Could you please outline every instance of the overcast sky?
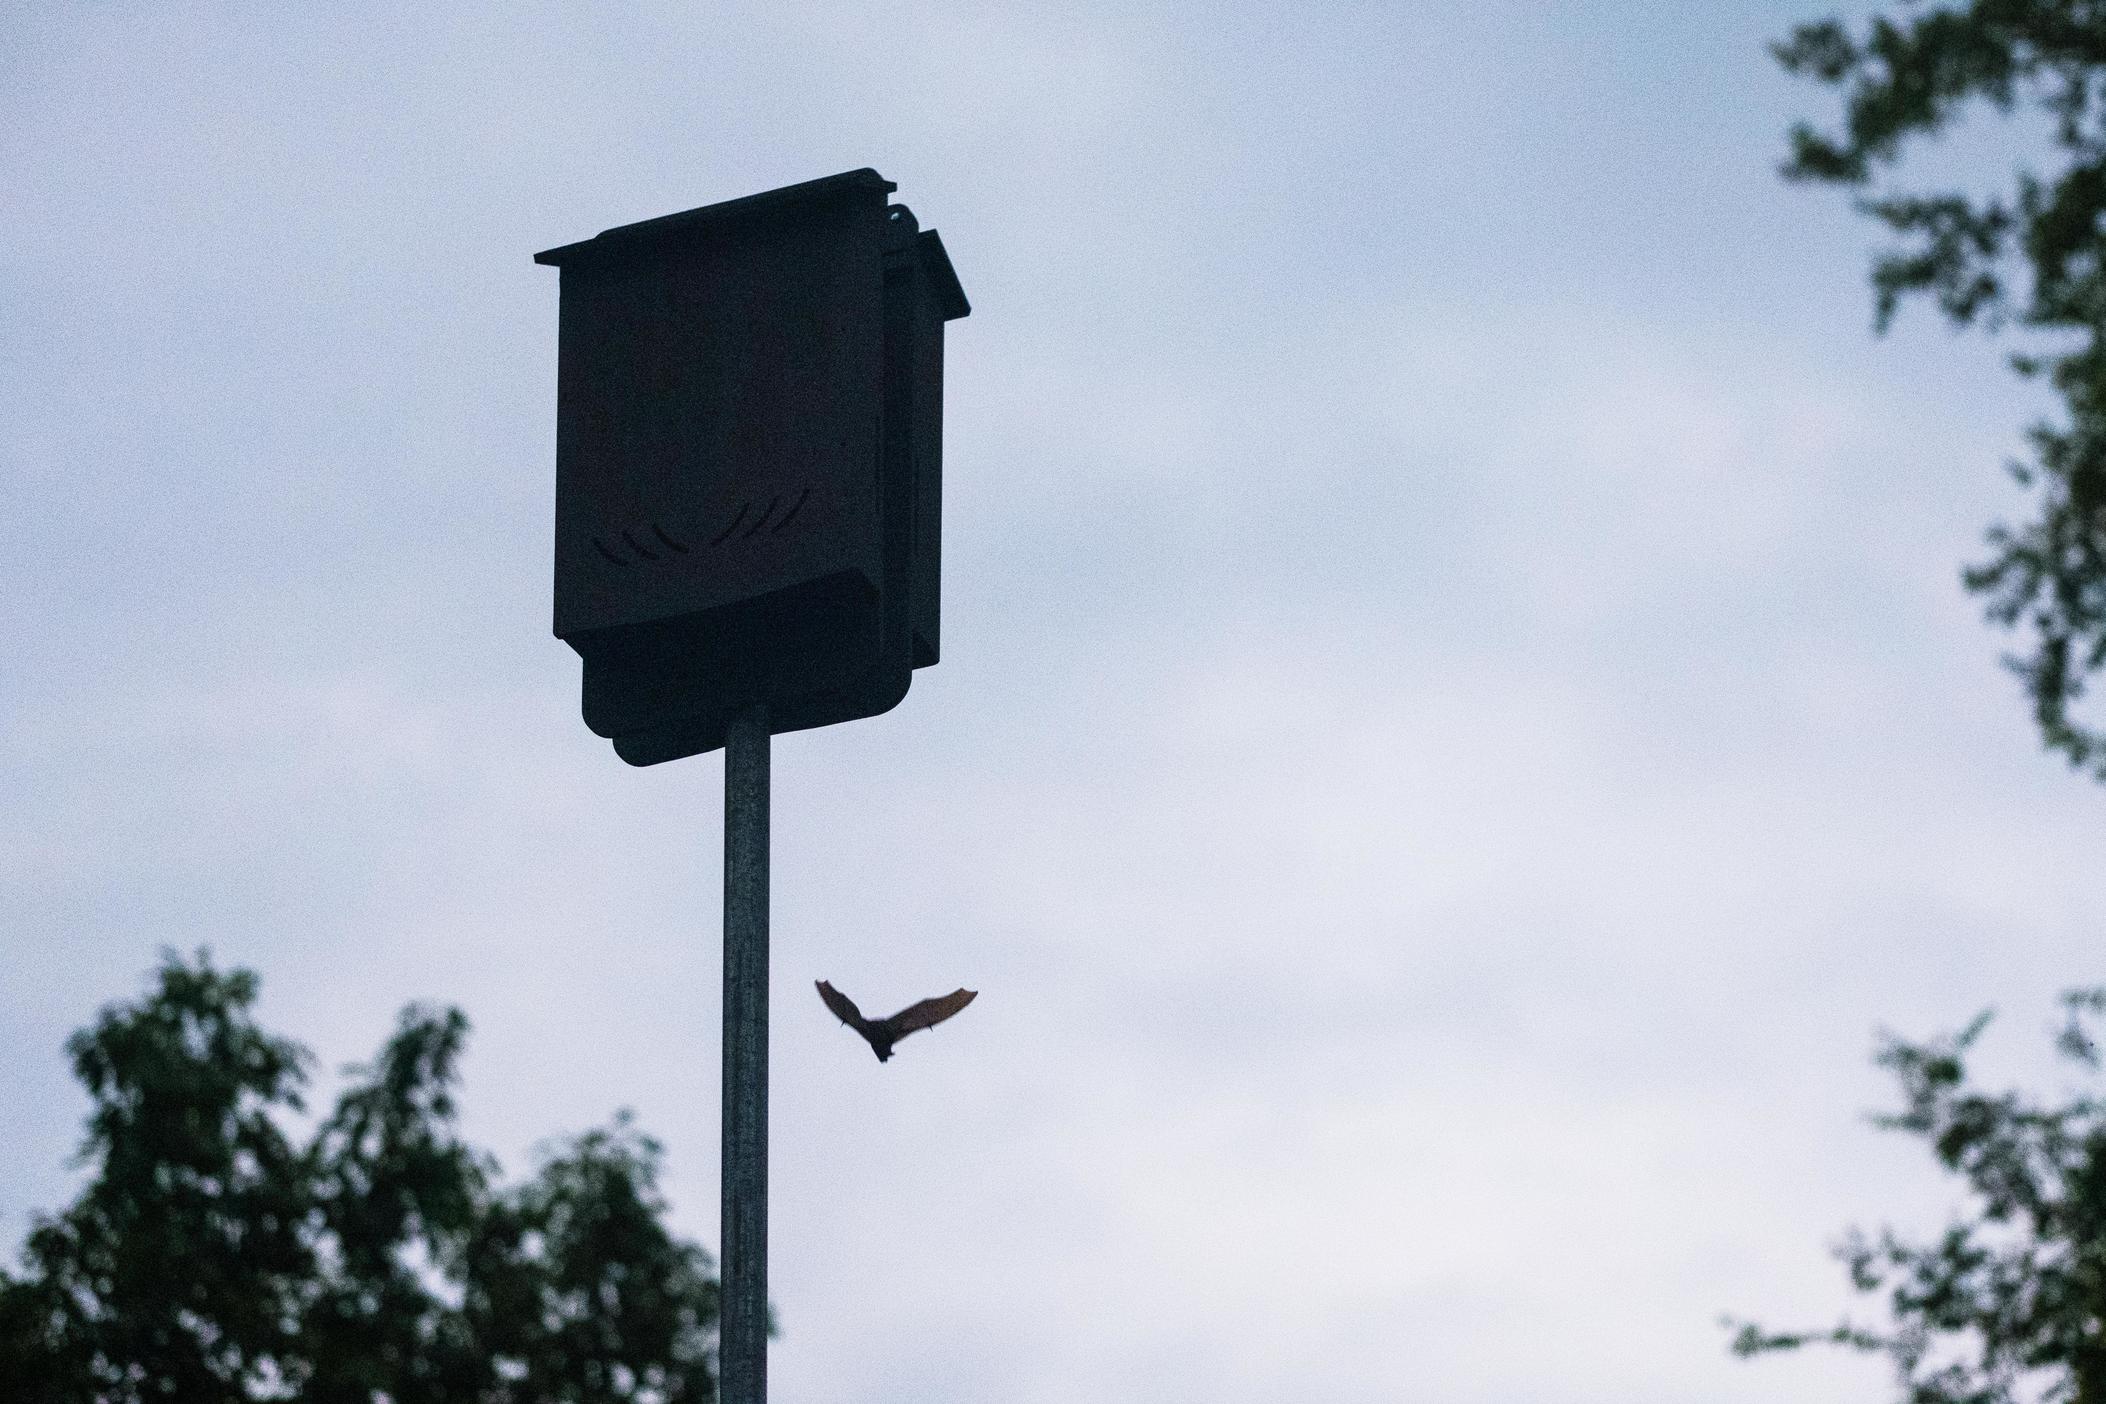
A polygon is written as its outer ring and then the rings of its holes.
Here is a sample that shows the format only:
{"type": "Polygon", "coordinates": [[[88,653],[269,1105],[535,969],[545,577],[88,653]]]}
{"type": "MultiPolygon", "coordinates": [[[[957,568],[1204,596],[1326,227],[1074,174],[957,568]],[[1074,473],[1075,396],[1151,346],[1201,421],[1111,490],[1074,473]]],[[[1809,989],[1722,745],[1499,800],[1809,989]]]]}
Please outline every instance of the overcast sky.
{"type": "Polygon", "coordinates": [[[1996,1004],[1990,1076],[2042,1078],[2056,992],[2101,978],[2097,897],[2106,797],[2043,754],[1956,570],[2021,499],[1997,468],[2036,409],[1987,345],[1914,316],[1871,338],[1864,228],[1835,196],[1774,178],[1788,120],[1831,111],[1765,57],[1800,5],[1153,3],[34,5],[0,2],[0,594],[8,619],[0,671],[0,1240],[66,1199],[83,1108],[60,1043],[175,945],[260,971],[264,1017],[337,1066],[370,1054],[408,1000],[458,1002],[474,1020],[466,1122],[518,1174],[541,1142],[631,1108],[666,1144],[680,1228],[716,1245],[719,758],[631,770],[578,719],[578,659],[549,633],[557,276],[530,255],[603,228],[869,164],[945,239],[975,311],[948,330],[944,659],[891,715],[775,742],[773,1381],[782,1400],[1645,1404],[1880,1397],[1887,1367],[1854,1357],[1732,1361],[1718,1314],[1826,1325],[1852,1300],[1824,1246],[1852,1221],[1932,1231],[1961,1200],[1918,1148],[1864,1124],[1889,1093],[1868,1060],[1878,1026],[1926,1036],[1996,1004]],[[881,1068],[812,996],[816,976],[883,1010],[963,983],[980,1001],[881,1068]]]}

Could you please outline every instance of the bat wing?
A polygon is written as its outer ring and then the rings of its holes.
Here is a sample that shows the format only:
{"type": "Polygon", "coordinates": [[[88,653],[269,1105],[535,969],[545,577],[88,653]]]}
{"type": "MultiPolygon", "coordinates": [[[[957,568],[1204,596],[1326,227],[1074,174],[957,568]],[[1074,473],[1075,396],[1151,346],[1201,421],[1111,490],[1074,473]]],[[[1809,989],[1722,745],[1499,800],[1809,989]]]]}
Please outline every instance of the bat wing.
{"type": "Polygon", "coordinates": [[[977,992],[961,988],[947,995],[923,1000],[892,1016],[883,1023],[894,1040],[912,1032],[931,1027],[955,1015],[975,999],[977,992]]]}
{"type": "Polygon", "coordinates": [[[868,1022],[853,1001],[833,987],[824,979],[815,982],[819,994],[829,1010],[845,1023],[861,1032],[867,1027],[868,1022]]]}

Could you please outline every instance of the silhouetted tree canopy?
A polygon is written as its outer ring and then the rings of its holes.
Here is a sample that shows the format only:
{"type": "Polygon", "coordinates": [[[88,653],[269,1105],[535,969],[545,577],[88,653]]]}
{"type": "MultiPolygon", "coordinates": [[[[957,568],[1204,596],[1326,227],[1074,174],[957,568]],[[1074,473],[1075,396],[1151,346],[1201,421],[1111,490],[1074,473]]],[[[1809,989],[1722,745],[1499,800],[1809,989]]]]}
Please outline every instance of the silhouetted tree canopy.
{"type": "Polygon", "coordinates": [[[1990,557],[1963,576],[1995,622],[2023,633],[2031,648],[2006,660],[2026,683],[2045,744],[2106,780],[2106,728],[2081,720],[2074,706],[2106,663],[2106,230],[2106,7],[2093,0],[1971,0],[1965,3],[1905,4],[1854,29],[1834,20],[1801,26],[1772,50],[1788,72],[1840,89],[1846,109],[1839,132],[1793,127],[1787,179],[1835,183],[1862,191],[1855,205],[1899,237],[1872,265],[1877,325],[1883,331],[1905,297],[1926,294],[1955,325],[2016,326],[2041,335],[2011,362],[2021,375],[2045,378],[2061,396],[2062,415],[2031,428],[2032,456],[2011,470],[2032,493],[2032,520],[1989,530],[1990,557]],[[2039,119],[2040,162],[2019,168],[1995,195],[1902,188],[1888,180],[1908,152],[1930,142],[1970,110],[1982,108],[2039,119]]]}
{"type": "MultiPolygon", "coordinates": [[[[1776,1333],[1735,1321],[1734,1351],[1745,1357],[1823,1342],[1890,1357],[1904,1404],[2106,1404],[2106,1103],[2085,1095],[2051,1106],[2013,1090],[1991,1094],[1969,1085],[1964,1058],[1991,1018],[1986,1011],[1958,1034],[1915,1045],[1888,1035],[1876,1061],[1897,1075],[1902,1110],[1874,1117],[1874,1124],[1921,1138],[1943,1167],[1965,1180],[1969,1212],[1932,1237],[1912,1242],[1884,1227],[1875,1239],[1853,1228],[1835,1249],[1857,1291],[1887,1296],[1886,1327],[1843,1321],[1831,1329],[1776,1333]]],[[[2056,1044],[2065,1058],[2093,1075],[2100,1071],[2100,1047],[2086,1020],[2106,1010],[2106,988],[2066,993],[2067,1022],[2056,1044]]]]}
{"type": "Polygon", "coordinates": [[[713,1399],[718,1289],[706,1252],[669,1234],[657,1185],[661,1148],[626,1119],[562,1144],[524,1185],[501,1187],[494,1159],[459,1139],[454,1089],[468,1023],[458,1010],[409,1007],[372,1065],[350,1069],[350,1083],[304,1144],[297,1134],[310,1054],[254,1022],[255,975],[215,969],[202,952],[192,963],[169,954],[144,999],[107,1008],[67,1044],[74,1070],[93,1100],[81,1155],[89,1180],[68,1209],[36,1220],[15,1277],[0,1271],[0,1397],[17,1404],[296,1399],[321,1404],[688,1404],[713,1399]]]}

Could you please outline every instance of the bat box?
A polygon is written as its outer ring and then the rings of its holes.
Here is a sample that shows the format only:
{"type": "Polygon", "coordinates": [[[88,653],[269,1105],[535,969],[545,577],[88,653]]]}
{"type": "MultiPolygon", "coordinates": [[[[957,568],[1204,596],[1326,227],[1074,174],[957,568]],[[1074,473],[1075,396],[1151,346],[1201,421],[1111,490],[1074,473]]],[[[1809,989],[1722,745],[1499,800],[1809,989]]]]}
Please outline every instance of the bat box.
{"type": "Polygon", "coordinates": [[[560,269],[554,631],[583,658],[583,719],[627,761],[641,766],[719,748],[729,718],[756,702],[768,705],[771,731],[793,731],[882,713],[905,697],[913,670],[938,661],[943,324],[970,311],[939,237],[886,197],[897,187],[865,169],[617,228],[534,257],[560,269]]]}

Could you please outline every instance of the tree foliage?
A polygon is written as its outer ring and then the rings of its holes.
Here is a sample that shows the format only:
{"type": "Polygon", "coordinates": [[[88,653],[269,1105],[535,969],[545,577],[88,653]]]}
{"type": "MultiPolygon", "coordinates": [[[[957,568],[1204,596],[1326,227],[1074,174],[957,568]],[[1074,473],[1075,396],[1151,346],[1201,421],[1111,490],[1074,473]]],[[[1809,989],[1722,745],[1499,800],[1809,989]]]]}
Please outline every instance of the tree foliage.
{"type": "Polygon", "coordinates": [[[255,975],[216,969],[202,952],[190,963],[169,954],[143,1000],[109,1007],[67,1044],[74,1070],[93,1102],[81,1155],[88,1181],[68,1209],[35,1221],[15,1276],[0,1271],[0,1398],[30,1404],[299,1399],[317,1404],[688,1404],[713,1399],[718,1288],[706,1252],[669,1234],[657,1185],[661,1148],[626,1119],[560,1145],[524,1185],[501,1187],[493,1159],[460,1140],[454,1091],[468,1023],[458,1010],[410,1006],[372,1064],[349,1070],[350,1083],[304,1143],[296,1134],[311,1055],[254,1022],[255,975]]]}
{"type": "MultiPolygon", "coordinates": [[[[1888,1036],[1876,1060],[1898,1077],[1902,1109],[1872,1118],[1877,1126],[1921,1138],[1946,1170],[1965,1180],[1970,1212],[1931,1238],[1911,1242],[1885,1227],[1875,1238],[1853,1228],[1834,1250],[1858,1292],[1885,1293],[1891,1325],[1882,1330],[1846,1319],[1831,1329],[1779,1333],[1729,1319],[1735,1354],[1750,1356],[1825,1342],[1891,1358],[1905,1404],[2010,1404],[2038,1399],[2055,1404],[2106,1404],[2106,1102],[2080,1095],[2052,1107],[2013,1090],[1991,1095],[1969,1084],[1964,1060],[1991,1017],[1986,1011],[1959,1033],[1918,1045],[1888,1036]]],[[[2067,1020],[2056,1044],[2064,1058],[2092,1075],[2100,1070],[2100,1048],[2088,1020],[2106,1010],[2106,988],[2066,993],[2067,1020]]]]}
{"type": "Polygon", "coordinates": [[[2061,397],[2061,419],[2031,427],[2032,456],[2010,469],[2032,495],[2033,518],[1989,530],[1991,556],[1963,576],[1993,621],[2026,637],[2031,647],[2006,662],[2025,681],[2044,742],[2106,781],[2106,728],[2082,721],[2077,704],[2106,663],[2106,229],[2106,5],[2096,0],[1972,0],[1934,5],[1904,2],[1897,15],[1878,14],[1856,29],[1834,20],[1800,26],[1772,51],[1789,72],[1840,90],[1845,108],[1841,130],[1826,134],[1802,123],[1791,130],[1785,177],[1856,188],[1858,209],[1889,228],[1898,242],[1872,264],[1877,326],[1884,331],[1903,299],[1924,294],[1957,326],[2017,327],[2039,335],[2011,363],[2022,376],[2044,378],[2061,397]],[[1952,190],[1910,190],[1886,183],[1906,155],[1978,108],[2041,118],[2042,162],[2017,169],[2008,188],[1985,198],[1952,190]]]}

